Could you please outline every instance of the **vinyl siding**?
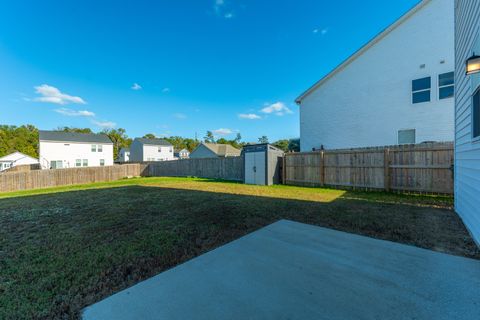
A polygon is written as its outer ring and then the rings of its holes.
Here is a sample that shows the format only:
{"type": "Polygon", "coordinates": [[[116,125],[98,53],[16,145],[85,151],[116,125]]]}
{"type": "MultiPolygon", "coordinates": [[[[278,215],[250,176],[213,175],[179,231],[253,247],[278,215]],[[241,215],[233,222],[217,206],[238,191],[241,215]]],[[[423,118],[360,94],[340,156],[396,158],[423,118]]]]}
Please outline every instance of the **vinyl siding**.
{"type": "Polygon", "coordinates": [[[472,95],[480,80],[480,75],[465,76],[465,61],[472,55],[474,50],[478,55],[480,51],[479,35],[480,25],[480,1],[474,0],[455,0],[455,34],[456,76],[455,135],[455,206],[456,210],[463,220],[476,242],[480,245],[480,141],[475,142],[472,138],[472,95]]]}
{"type": "Polygon", "coordinates": [[[200,144],[195,150],[194,149],[190,155],[191,160],[192,159],[199,158],[214,158],[218,157],[217,154],[216,154],[208,148],[202,144],[200,144]]]}

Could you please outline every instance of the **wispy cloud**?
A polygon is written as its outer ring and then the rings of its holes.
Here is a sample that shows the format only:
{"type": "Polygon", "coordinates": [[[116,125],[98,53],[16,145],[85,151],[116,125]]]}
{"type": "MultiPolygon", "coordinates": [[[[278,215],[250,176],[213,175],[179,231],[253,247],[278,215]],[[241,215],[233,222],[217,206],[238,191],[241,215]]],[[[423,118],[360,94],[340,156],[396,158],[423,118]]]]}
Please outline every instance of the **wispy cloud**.
{"type": "Polygon", "coordinates": [[[173,116],[178,119],[186,119],[187,117],[188,116],[183,113],[174,113],[173,116]]]}
{"type": "Polygon", "coordinates": [[[65,108],[61,108],[53,110],[58,113],[66,116],[79,117],[93,117],[96,115],[93,112],[85,110],[79,110],[79,111],[71,109],[65,108]]]}
{"type": "Polygon", "coordinates": [[[36,93],[40,95],[40,96],[33,99],[33,101],[48,103],[52,103],[62,105],[71,104],[69,103],[78,104],[86,104],[86,101],[80,97],[67,94],[63,93],[55,87],[46,84],[42,84],[42,85],[34,87],[36,93]]]}
{"type": "Polygon", "coordinates": [[[258,115],[253,113],[248,113],[250,114],[240,114],[237,116],[241,119],[256,120],[260,119],[262,118],[258,115]]]}
{"type": "Polygon", "coordinates": [[[162,89],[163,94],[164,93],[167,93],[171,91],[170,88],[166,87],[162,89]]]}
{"type": "Polygon", "coordinates": [[[234,131],[230,129],[226,128],[218,128],[220,129],[213,130],[212,133],[217,136],[224,136],[229,135],[233,133],[234,133],[234,131]]]}
{"type": "Polygon", "coordinates": [[[95,125],[103,129],[111,129],[116,127],[116,123],[109,121],[102,121],[92,120],[91,122],[95,125]]]}
{"type": "Polygon", "coordinates": [[[234,17],[234,13],[231,9],[229,3],[227,3],[227,0],[214,0],[214,2],[213,9],[216,16],[222,17],[226,19],[230,19],[234,17]]]}
{"type": "Polygon", "coordinates": [[[286,114],[289,114],[294,113],[282,102],[277,102],[269,105],[268,102],[262,110],[261,108],[261,112],[267,114],[274,114],[278,116],[282,116],[286,114]]]}
{"type": "Polygon", "coordinates": [[[134,83],[131,87],[131,89],[137,91],[142,89],[142,86],[137,83],[134,83]]]}
{"type": "Polygon", "coordinates": [[[315,34],[317,34],[326,35],[328,32],[328,28],[316,28],[311,31],[315,34]]]}

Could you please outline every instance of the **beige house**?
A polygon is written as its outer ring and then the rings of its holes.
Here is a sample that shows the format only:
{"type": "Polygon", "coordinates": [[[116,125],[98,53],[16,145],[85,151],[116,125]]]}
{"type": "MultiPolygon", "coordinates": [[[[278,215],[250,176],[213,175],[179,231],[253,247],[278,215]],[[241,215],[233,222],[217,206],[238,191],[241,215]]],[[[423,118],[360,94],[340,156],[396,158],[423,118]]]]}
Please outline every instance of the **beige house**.
{"type": "Polygon", "coordinates": [[[226,144],[205,143],[201,143],[197,148],[190,153],[190,159],[201,158],[205,158],[226,157],[236,157],[241,155],[241,150],[235,148],[230,145],[226,144]]]}

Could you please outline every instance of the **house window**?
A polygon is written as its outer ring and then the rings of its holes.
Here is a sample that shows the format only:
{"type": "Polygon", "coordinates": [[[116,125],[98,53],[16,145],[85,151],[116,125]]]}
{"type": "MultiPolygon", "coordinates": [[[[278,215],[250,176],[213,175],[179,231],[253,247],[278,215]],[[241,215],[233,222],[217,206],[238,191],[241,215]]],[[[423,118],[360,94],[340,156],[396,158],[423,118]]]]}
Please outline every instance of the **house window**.
{"type": "Polygon", "coordinates": [[[96,145],[91,145],[91,152],[96,152],[96,145]]]}
{"type": "Polygon", "coordinates": [[[77,167],[81,167],[82,163],[82,160],[80,159],[76,159],[75,162],[75,166],[77,167]]]}
{"type": "Polygon", "coordinates": [[[398,133],[398,143],[399,145],[406,144],[415,144],[416,140],[416,134],[415,129],[409,129],[405,130],[399,130],[398,133]]]}
{"type": "Polygon", "coordinates": [[[454,72],[450,72],[448,73],[440,74],[438,77],[439,95],[439,99],[453,98],[454,94],[454,72]]]}
{"type": "Polygon", "coordinates": [[[102,145],[98,145],[97,148],[97,152],[103,152],[103,146],[102,145]]]}
{"type": "Polygon", "coordinates": [[[58,169],[63,168],[63,161],[61,160],[54,160],[50,162],[51,168],[52,169],[58,169]]]}
{"type": "Polygon", "coordinates": [[[418,103],[429,102],[431,98],[431,77],[424,77],[426,78],[417,79],[412,81],[412,103],[414,104],[418,103]]]}
{"type": "Polygon", "coordinates": [[[100,159],[100,166],[104,166],[105,164],[105,160],[104,159],[100,159]]]}
{"type": "Polygon", "coordinates": [[[87,167],[88,165],[88,159],[83,159],[83,167],[87,167]]]}
{"type": "Polygon", "coordinates": [[[162,151],[160,146],[159,148],[158,146],[158,152],[161,152],[162,151]]]}
{"type": "Polygon", "coordinates": [[[473,97],[473,101],[472,120],[472,126],[473,138],[479,138],[480,136],[480,87],[476,92],[473,97]]]}

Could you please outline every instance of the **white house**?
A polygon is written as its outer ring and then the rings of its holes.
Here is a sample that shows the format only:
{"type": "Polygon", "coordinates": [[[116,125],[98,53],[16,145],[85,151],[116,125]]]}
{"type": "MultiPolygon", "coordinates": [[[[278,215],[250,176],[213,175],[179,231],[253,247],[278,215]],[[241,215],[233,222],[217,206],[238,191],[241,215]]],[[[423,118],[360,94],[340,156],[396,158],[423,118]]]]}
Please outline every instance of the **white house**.
{"type": "Polygon", "coordinates": [[[196,147],[190,154],[190,159],[201,158],[205,158],[226,157],[233,157],[241,155],[241,150],[237,149],[232,146],[227,144],[206,143],[202,143],[196,147]]]}
{"type": "Polygon", "coordinates": [[[117,159],[118,162],[129,162],[130,160],[130,149],[128,148],[121,148],[118,154],[117,159]]]}
{"type": "Polygon", "coordinates": [[[24,165],[29,165],[38,164],[38,159],[31,157],[20,152],[16,151],[16,152],[10,154],[3,157],[0,157],[0,172],[15,166],[24,165]]]}
{"type": "Polygon", "coordinates": [[[185,149],[178,150],[174,152],[174,156],[179,159],[188,159],[190,155],[190,153],[187,149],[183,148],[185,149]]]}
{"type": "Polygon", "coordinates": [[[416,143],[427,141],[453,141],[454,137],[454,32],[454,12],[453,1],[435,0],[423,0],[393,24],[387,28],[296,99],[300,112],[301,151],[309,151],[323,147],[328,149],[416,143]]]}
{"type": "Polygon", "coordinates": [[[52,169],[78,167],[109,166],[113,165],[113,143],[106,134],[89,134],[68,132],[56,131],[39,131],[39,159],[42,169],[52,169]]]}
{"type": "Polygon", "coordinates": [[[175,160],[174,155],[174,150],[173,145],[164,139],[159,139],[135,138],[130,147],[130,161],[133,162],[156,161],[164,161],[175,160]]]}
{"type": "MultiPolygon", "coordinates": [[[[475,54],[480,56],[480,0],[455,0],[456,70],[455,76],[456,80],[455,129],[455,209],[461,217],[478,245],[480,245],[480,73],[466,75],[466,61],[475,54]]],[[[480,61],[476,64],[476,70],[480,69],[480,61]]]]}

